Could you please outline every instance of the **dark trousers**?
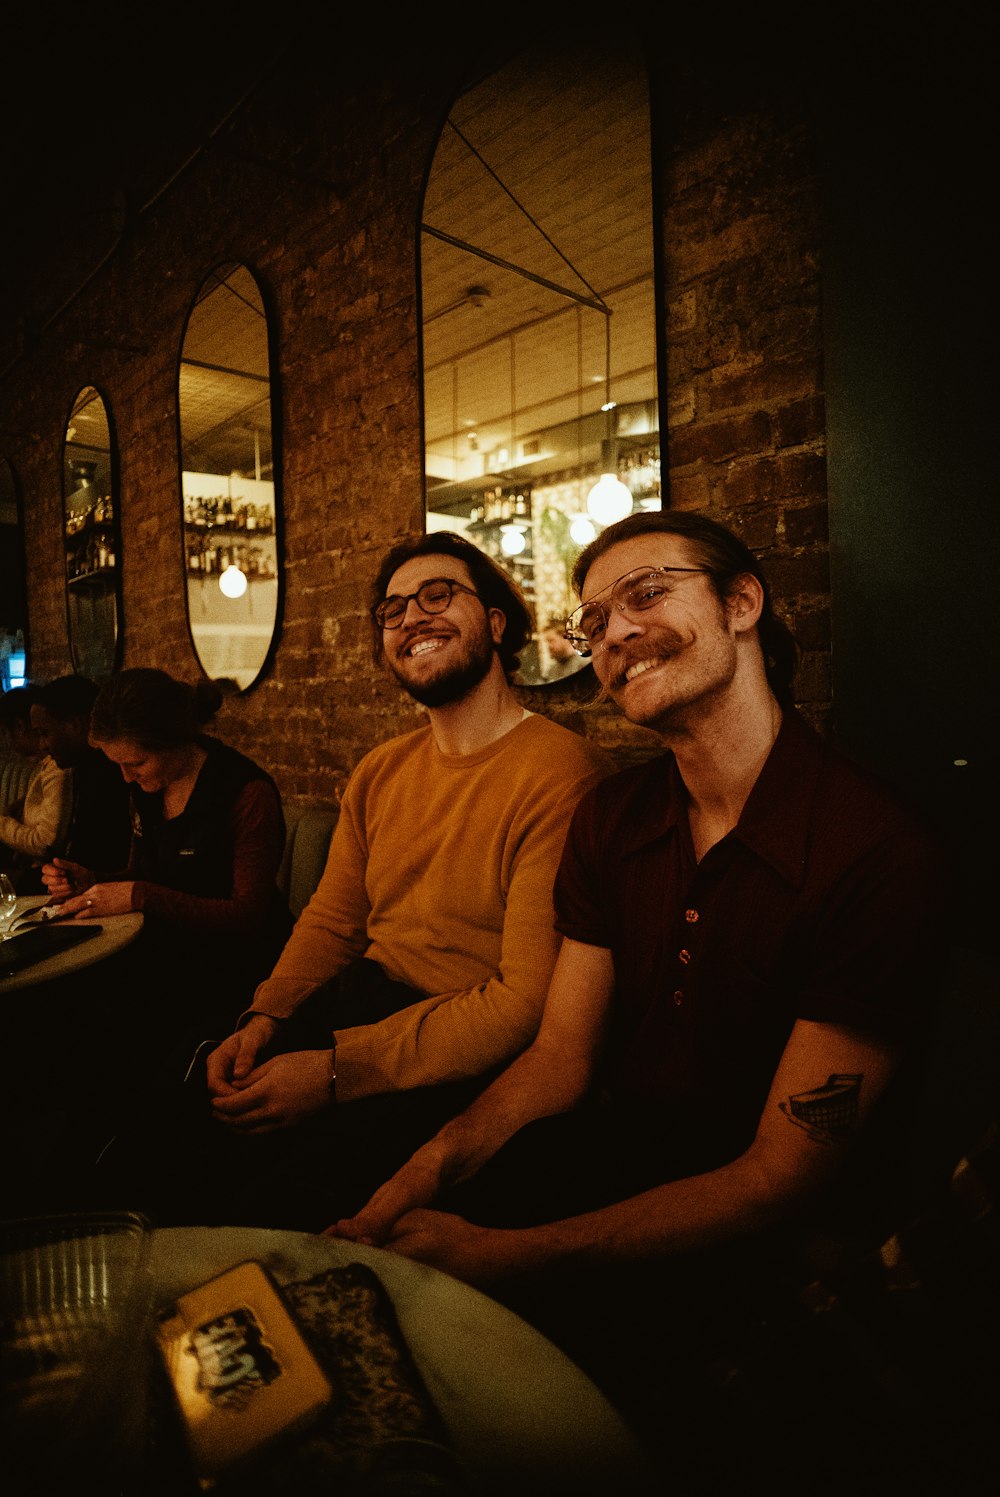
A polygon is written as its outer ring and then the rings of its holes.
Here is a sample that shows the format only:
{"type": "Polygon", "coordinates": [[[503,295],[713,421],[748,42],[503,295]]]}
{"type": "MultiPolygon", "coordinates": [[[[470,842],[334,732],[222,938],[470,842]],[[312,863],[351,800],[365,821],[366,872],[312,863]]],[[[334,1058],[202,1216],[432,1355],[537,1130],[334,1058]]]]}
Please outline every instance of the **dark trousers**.
{"type": "MultiPolygon", "coordinates": [[[[96,1164],[83,1172],[79,1188],[94,1202],[140,1210],[156,1225],[244,1225],[317,1231],[358,1210],[415,1149],[472,1100],[492,1077],[383,1094],[340,1105],[294,1126],[255,1136],[241,1136],[212,1117],[205,1080],[206,1044],[186,1079],[162,1088],[142,1106],[130,1102],[96,1164]]],[[[387,977],[377,964],[361,958],[307,999],[286,1026],[269,1054],[330,1048],[332,1030],[377,1022],[425,996],[387,977]]]]}

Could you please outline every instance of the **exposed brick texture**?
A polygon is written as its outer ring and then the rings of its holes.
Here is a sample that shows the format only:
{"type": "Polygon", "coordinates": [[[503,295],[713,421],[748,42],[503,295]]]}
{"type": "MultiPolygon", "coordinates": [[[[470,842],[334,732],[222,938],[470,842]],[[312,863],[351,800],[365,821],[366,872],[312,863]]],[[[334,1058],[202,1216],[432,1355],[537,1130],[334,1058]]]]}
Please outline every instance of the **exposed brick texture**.
{"type": "MultiPolygon", "coordinates": [[[[25,504],[32,673],[47,678],[71,669],[62,584],[61,445],[70,404],[81,386],[97,385],[112,412],[119,447],[124,603],[123,664],[156,664],[190,680],[199,674],[186,623],[178,472],[177,363],[187,313],[207,273],[223,261],[245,261],[265,288],[277,358],[284,517],[284,606],[280,642],[268,675],[249,693],[226,701],[217,729],[271,769],[287,798],[333,797],[368,748],[420,720],[416,710],[372,662],[366,618],[368,580],[387,546],[423,527],[417,234],[423,181],[451,95],[456,62],[426,50],[417,62],[396,56],[372,83],[359,71],[331,76],[328,67],[278,69],[168,187],[151,180],[148,201],[128,204],[122,223],[88,222],[42,267],[21,328],[2,329],[2,450],[13,465],[25,504]]],[[[676,105],[669,62],[652,79],[663,274],[659,305],[666,338],[664,489],[670,503],[731,522],[763,556],[779,610],[803,634],[798,696],[820,728],[829,714],[829,615],[817,195],[804,117],[746,98],[714,101],[704,89],[694,114],[676,105]]],[[[625,763],[659,751],[658,740],[594,698],[590,671],[524,695],[524,702],[607,745],[625,763]]]]}

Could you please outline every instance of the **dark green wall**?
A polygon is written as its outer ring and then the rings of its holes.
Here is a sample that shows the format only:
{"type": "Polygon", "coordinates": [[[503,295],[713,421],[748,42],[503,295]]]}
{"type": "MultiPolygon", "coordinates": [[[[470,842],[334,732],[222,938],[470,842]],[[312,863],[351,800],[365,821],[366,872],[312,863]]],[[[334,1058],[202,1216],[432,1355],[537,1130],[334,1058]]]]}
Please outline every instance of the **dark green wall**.
{"type": "Polygon", "coordinates": [[[996,676],[993,604],[997,505],[993,323],[996,271],[991,229],[994,125],[988,106],[986,31],[960,29],[907,42],[886,38],[878,48],[840,59],[841,88],[827,87],[822,106],[824,213],[824,300],[833,625],[833,724],[840,742],[914,793],[940,826],[954,854],[958,883],[955,916],[960,936],[980,945],[991,912],[983,823],[995,820],[996,755],[987,722],[996,676]]]}

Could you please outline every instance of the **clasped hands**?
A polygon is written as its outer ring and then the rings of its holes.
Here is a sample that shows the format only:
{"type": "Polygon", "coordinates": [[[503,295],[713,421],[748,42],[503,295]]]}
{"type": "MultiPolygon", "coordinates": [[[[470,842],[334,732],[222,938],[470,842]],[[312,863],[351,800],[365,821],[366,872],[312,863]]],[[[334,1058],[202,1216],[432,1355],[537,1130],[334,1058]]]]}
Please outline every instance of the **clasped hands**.
{"type": "Polygon", "coordinates": [[[356,1216],[333,1223],[322,1235],[387,1249],[437,1269],[476,1286],[485,1286],[517,1269],[518,1234],[514,1231],[478,1226],[453,1213],[428,1208],[439,1191],[440,1179],[438,1171],[413,1159],[380,1188],[356,1216]]]}
{"type": "Polygon", "coordinates": [[[208,1057],[206,1075],[213,1116],[221,1123],[243,1133],[261,1133],[291,1126],[330,1106],[331,1050],[301,1051],[276,1055],[258,1064],[258,1055],[273,1036],[274,1023],[261,1015],[222,1042],[208,1057]]]}

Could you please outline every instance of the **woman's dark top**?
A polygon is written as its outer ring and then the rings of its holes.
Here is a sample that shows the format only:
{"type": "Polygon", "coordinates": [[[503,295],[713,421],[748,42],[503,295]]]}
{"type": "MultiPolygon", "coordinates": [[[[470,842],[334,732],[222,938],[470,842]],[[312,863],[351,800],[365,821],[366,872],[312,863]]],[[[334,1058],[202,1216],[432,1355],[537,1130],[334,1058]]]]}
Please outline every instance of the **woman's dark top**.
{"type": "Polygon", "coordinates": [[[105,876],[124,866],[129,855],[130,839],[130,802],[128,788],[119,768],[98,748],[88,748],[72,766],[73,794],[71,817],[64,852],[65,857],[105,876]]]}
{"type": "MultiPolygon", "coordinates": [[[[175,978],[180,970],[196,1005],[233,1016],[251,1003],[254,988],[270,971],[291,931],[292,917],[275,881],[286,837],[279,792],[270,776],[250,759],[219,740],[205,736],[197,740],[207,755],[183,813],[165,820],[162,792],[148,793],[132,788],[132,845],[127,876],[134,881],[132,907],[145,915],[142,944],[147,962],[156,959],[175,978]]],[[[186,995],[178,990],[175,1001],[186,1002],[186,995]]]]}

